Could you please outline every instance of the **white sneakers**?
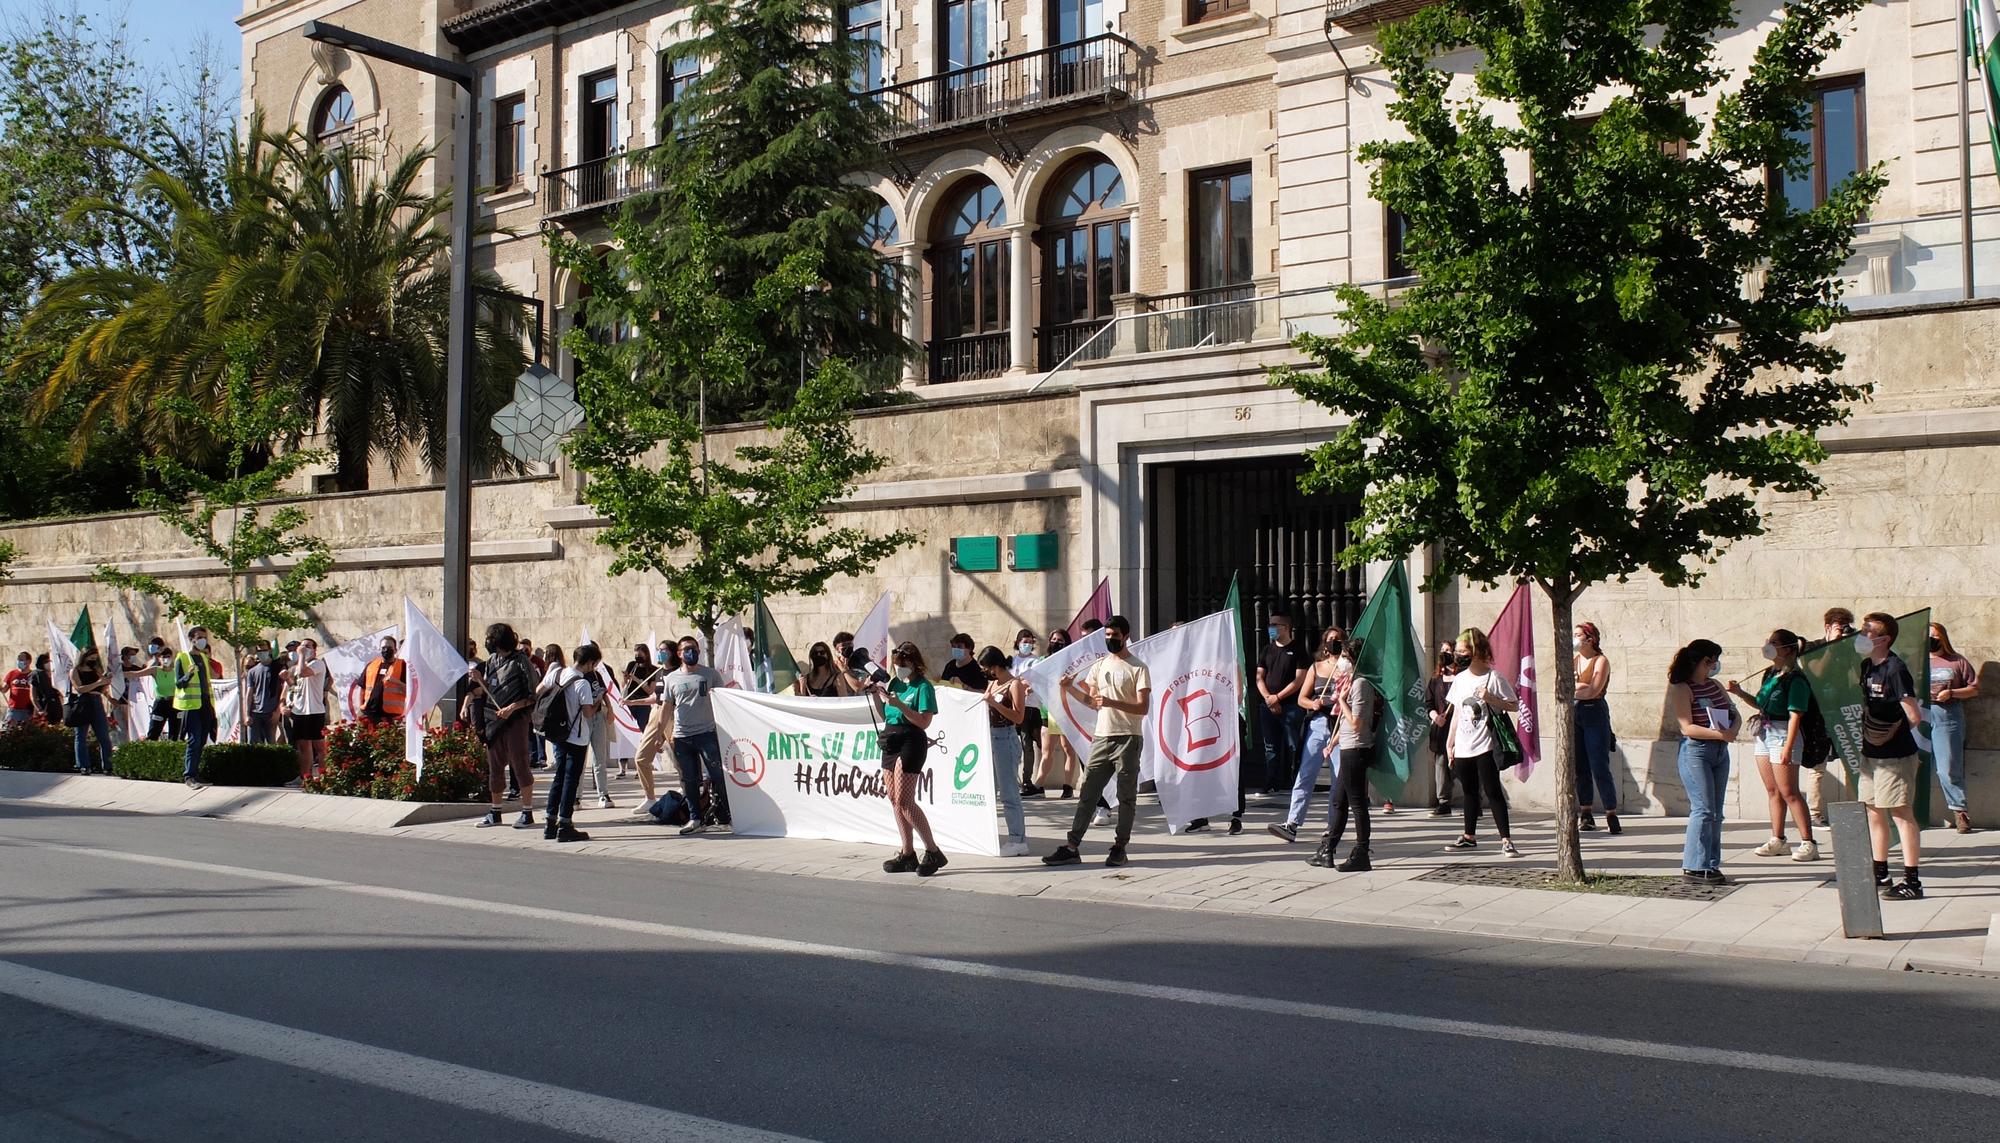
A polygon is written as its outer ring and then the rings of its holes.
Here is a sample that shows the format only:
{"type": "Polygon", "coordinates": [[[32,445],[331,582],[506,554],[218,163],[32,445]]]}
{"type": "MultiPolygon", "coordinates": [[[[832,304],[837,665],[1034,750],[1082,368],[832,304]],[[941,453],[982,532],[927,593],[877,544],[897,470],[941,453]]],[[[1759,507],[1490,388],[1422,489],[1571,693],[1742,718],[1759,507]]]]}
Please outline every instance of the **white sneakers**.
{"type": "Polygon", "coordinates": [[[1031,856],[1031,851],[1028,842],[1024,840],[1003,842],[1000,847],[1000,857],[1016,857],[1031,856]]]}
{"type": "Polygon", "coordinates": [[[1101,807],[1096,810],[1092,820],[1092,825],[1100,827],[1110,824],[1111,818],[1109,811],[1101,807]]]}
{"type": "Polygon", "coordinates": [[[1801,842],[1792,852],[1792,860],[1799,862],[1806,862],[1818,860],[1820,856],[1818,848],[1815,841],[1809,839],[1801,842]]]}
{"type": "Polygon", "coordinates": [[[1784,856],[1789,852],[1790,848],[1782,838],[1773,837],[1768,839],[1765,843],[1753,851],[1756,856],[1765,857],[1773,857],[1784,856]]]}
{"type": "Polygon", "coordinates": [[[1752,852],[1758,857],[1780,857],[1789,855],[1793,861],[1806,862],[1818,860],[1820,856],[1816,842],[1809,840],[1801,841],[1796,847],[1790,846],[1783,838],[1773,837],[1752,852]]]}

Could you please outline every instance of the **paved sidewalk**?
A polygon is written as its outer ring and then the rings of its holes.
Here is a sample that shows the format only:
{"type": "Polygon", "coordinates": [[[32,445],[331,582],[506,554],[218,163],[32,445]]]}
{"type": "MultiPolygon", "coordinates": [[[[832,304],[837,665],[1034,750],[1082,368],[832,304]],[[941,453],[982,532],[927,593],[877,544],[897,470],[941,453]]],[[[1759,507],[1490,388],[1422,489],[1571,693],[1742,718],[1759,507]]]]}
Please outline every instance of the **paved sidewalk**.
{"type": "MultiPolygon", "coordinates": [[[[1490,833],[1472,854],[1442,850],[1458,833],[1459,818],[1432,819],[1426,809],[1374,816],[1373,872],[1347,875],[1306,865],[1324,820],[1324,798],[1314,800],[1315,821],[1294,845],[1265,831],[1283,812],[1275,803],[1252,802],[1241,836],[1226,835],[1227,818],[1210,831],[1170,838],[1154,798],[1142,798],[1128,866],[1113,870],[1101,865],[1111,828],[1095,827],[1084,845],[1085,865],[1050,869],[1039,861],[1065,833],[1076,802],[1049,798],[1027,802],[1034,857],[1005,859],[955,855],[947,869],[921,886],[914,876],[881,873],[888,847],[852,843],[712,834],[688,838],[634,815],[639,785],[630,779],[612,783],[617,810],[596,810],[594,791],[585,791],[576,819],[591,841],[559,846],[542,840],[540,830],[477,829],[472,819],[402,827],[395,834],[468,844],[539,848],[569,856],[593,854],[810,877],[904,880],[916,891],[940,889],[1242,913],[1869,968],[2000,974],[2000,832],[1925,831],[1925,901],[1882,903],[1886,939],[1849,941],[1841,936],[1828,831],[1818,831],[1826,857],[1813,864],[1754,857],[1767,832],[1761,823],[1726,824],[1724,870],[1740,887],[1719,901],[1693,901],[1421,881],[1421,875],[1454,864],[1553,869],[1553,819],[1516,813],[1515,836],[1524,858],[1504,859],[1490,833]]],[[[1626,817],[1624,835],[1584,834],[1586,868],[1620,874],[1677,874],[1685,818],[1626,817]]],[[[17,782],[0,783],[0,796],[32,802],[166,813],[215,812],[188,804],[183,787],[100,779],[71,779],[33,797],[17,782]]],[[[343,800],[294,793],[248,820],[354,832],[382,832],[385,826],[343,800]]]]}

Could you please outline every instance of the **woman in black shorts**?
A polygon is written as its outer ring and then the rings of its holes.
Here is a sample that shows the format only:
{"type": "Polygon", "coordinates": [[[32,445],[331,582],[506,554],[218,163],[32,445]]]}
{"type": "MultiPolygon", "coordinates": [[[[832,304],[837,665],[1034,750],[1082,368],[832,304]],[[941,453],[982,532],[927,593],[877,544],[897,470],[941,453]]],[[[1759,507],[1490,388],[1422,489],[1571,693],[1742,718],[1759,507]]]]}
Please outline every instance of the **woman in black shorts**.
{"type": "Polygon", "coordinates": [[[895,676],[886,683],[871,684],[871,690],[883,701],[883,727],[881,733],[882,768],[901,840],[901,851],[883,864],[885,873],[914,872],[926,878],[948,863],[933,837],[926,815],[914,800],[930,744],[927,732],[938,709],[934,686],[928,678],[922,654],[914,643],[905,641],[890,654],[895,676]],[[920,861],[914,851],[914,836],[923,840],[925,851],[920,861]]]}

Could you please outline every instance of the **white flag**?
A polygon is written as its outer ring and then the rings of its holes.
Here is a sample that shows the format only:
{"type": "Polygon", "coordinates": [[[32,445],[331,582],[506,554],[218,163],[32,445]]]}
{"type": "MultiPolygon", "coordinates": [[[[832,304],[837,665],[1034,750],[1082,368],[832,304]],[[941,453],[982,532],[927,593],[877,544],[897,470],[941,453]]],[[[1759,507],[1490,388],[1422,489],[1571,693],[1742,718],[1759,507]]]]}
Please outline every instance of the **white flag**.
{"type": "Polygon", "coordinates": [[[216,721],[213,737],[217,743],[233,743],[240,740],[242,728],[241,719],[242,679],[241,675],[229,678],[216,677],[212,681],[212,692],[216,721]]]}
{"type": "Polygon", "coordinates": [[[391,625],[370,634],[343,642],[325,651],[320,658],[326,669],[341,716],[348,719],[357,718],[361,696],[354,692],[369,662],[377,657],[383,638],[399,638],[401,628],[391,625]]]}
{"type": "Polygon", "coordinates": [[[1234,813],[1237,804],[1241,751],[1239,718],[1242,690],[1236,647],[1237,629],[1234,611],[1222,611],[1133,643],[1131,653],[1147,665],[1153,688],[1142,740],[1142,776],[1154,780],[1171,833],[1177,833],[1191,820],[1234,813]]]}
{"type": "Polygon", "coordinates": [[[726,686],[749,691],[757,690],[748,632],[737,618],[729,617],[721,620],[716,627],[715,650],[711,665],[723,678],[726,686]]]}
{"type": "Polygon", "coordinates": [[[886,671],[893,638],[890,627],[891,594],[885,590],[855,630],[854,646],[868,650],[872,664],[886,671]]]}
{"type": "Polygon", "coordinates": [[[55,685],[66,694],[71,690],[70,677],[78,657],[78,650],[70,641],[67,635],[59,628],[53,619],[46,621],[51,657],[50,674],[55,685]]]}
{"type": "Polygon", "coordinates": [[[611,760],[622,761],[636,758],[643,732],[625,699],[609,665],[600,660],[598,674],[603,686],[611,722],[611,738],[610,742],[611,760]]]}
{"type": "Polygon", "coordinates": [[[101,657],[107,668],[110,684],[105,694],[112,698],[125,699],[127,689],[123,666],[123,660],[115,634],[114,617],[107,617],[100,646],[101,657]]]}
{"type": "Polygon", "coordinates": [[[150,728],[151,711],[158,694],[154,678],[150,676],[138,676],[128,680],[127,705],[125,709],[125,728],[127,739],[131,741],[143,740],[150,728]]]}
{"type": "Polygon", "coordinates": [[[417,777],[421,780],[423,764],[424,719],[429,710],[448,696],[451,690],[467,673],[470,665],[464,657],[406,596],[404,600],[404,629],[406,636],[399,651],[407,666],[407,689],[404,716],[406,739],[406,759],[416,767],[417,777]]]}
{"type": "MultiPolygon", "coordinates": [[[[1089,706],[1068,693],[1063,683],[1081,679],[1091,666],[1106,655],[1104,631],[1100,629],[1038,660],[1024,675],[1031,688],[1080,761],[1087,759],[1093,742],[1097,714],[1089,706]]],[[[1107,786],[1107,795],[1115,798],[1115,790],[1107,786]]]]}

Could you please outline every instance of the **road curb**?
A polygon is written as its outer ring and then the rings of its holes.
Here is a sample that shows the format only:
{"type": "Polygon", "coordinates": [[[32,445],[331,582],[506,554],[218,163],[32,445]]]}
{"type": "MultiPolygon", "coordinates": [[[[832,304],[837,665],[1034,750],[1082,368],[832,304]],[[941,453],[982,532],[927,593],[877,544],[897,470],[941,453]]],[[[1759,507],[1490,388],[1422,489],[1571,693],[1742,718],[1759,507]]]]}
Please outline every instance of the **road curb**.
{"type": "Polygon", "coordinates": [[[72,774],[0,771],[0,801],[61,807],[161,815],[192,816],[362,832],[441,823],[481,816],[490,808],[485,803],[414,803],[318,794],[283,788],[205,786],[194,788],[179,784],[72,774]]]}

